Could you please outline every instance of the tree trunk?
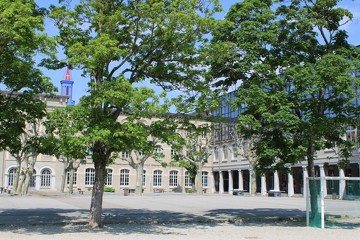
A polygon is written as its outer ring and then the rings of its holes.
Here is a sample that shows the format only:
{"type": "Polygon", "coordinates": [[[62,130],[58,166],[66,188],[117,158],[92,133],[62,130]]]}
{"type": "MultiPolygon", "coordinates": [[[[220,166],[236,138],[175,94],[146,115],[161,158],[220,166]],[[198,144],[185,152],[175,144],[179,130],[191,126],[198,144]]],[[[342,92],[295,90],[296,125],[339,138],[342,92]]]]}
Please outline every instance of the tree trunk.
{"type": "MultiPolygon", "coordinates": [[[[316,224],[320,222],[321,217],[319,212],[318,201],[318,196],[319,192],[317,184],[318,183],[314,180],[310,180],[309,182],[310,196],[310,200],[311,212],[310,219],[311,217],[313,223],[316,224]]],[[[315,177],[314,153],[315,152],[313,144],[311,144],[308,149],[307,154],[308,167],[309,173],[309,177],[315,177]]]]}
{"type": "Polygon", "coordinates": [[[256,168],[257,162],[255,157],[250,156],[249,158],[249,162],[251,165],[251,169],[253,170],[249,171],[250,176],[249,189],[251,196],[255,196],[256,194],[257,188],[256,177],[257,179],[256,168]]]}
{"type": "Polygon", "coordinates": [[[17,189],[19,181],[20,176],[21,164],[21,159],[17,158],[16,159],[16,172],[14,178],[13,187],[13,191],[17,191],[17,189]]]}
{"type": "Polygon", "coordinates": [[[23,184],[25,180],[26,175],[25,174],[22,170],[20,173],[20,175],[18,185],[16,190],[16,194],[21,194],[22,192],[23,184]]]}
{"type": "Polygon", "coordinates": [[[254,196],[256,195],[257,188],[256,179],[257,177],[255,168],[253,168],[251,172],[250,170],[251,176],[250,187],[251,191],[251,195],[254,196]]]}
{"type": "Polygon", "coordinates": [[[67,164],[68,166],[67,161],[64,160],[63,170],[62,172],[61,181],[60,190],[63,194],[65,192],[66,182],[67,166],[67,164]]]}
{"type": "Polygon", "coordinates": [[[23,194],[27,195],[28,193],[28,192],[30,181],[34,171],[34,167],[36,160],[35,162],[37,155],[35,154],[33,154],[31,163],[29,164],[28,164],[26,172],[24,185],[22,190],[23,194]]]}
{"type": "Polygon", "coordinates": [[[13,191],[16,191],[17,190],[18,182],[19,184],[20,170],[20,166],[19,164],[16,168],[16,170],[14,178],[13,187],[13,191]]]}
{"type": "Polygon", "coordinates": [[[202,195],[203,194],[202,181],[202,164],[200,163],[197,168],[196,179],[195,181],[196,185],[196,191],[198,195],[202,195]]]}
{"type": "Polygon", "coordinates": [[[143,185],[143,165],[142,163],[138,163],[137,165],[136,163],[136,179],[135,194],[138,195],[142,195],[143,185]]]}
{"type": "Polygon", "coordinates": [[[72,194],[73,194],[74,177],[75,170],[73,166],[72,166],[70,170],[69,177],[69,193],[72,194]]]}
{"type": "Polygon", "coordinates": [[[24,185],[22,191],[23,194],[26,195],[28,194],[28,191],[31,178],[33,174],[34,168],[35,167],[31,165],[29,168],[30,169],[27,169],[25,177],[24,185]]]}
{"type": "Polygon", "coordinates": [[[102,216],[102,208],[103,196],[104,188],[106,173],[106,168],[107,158],[104,156],[99,156],[98,159],[94,158],[95,176],[95,180],[93,186],[91,202],[89,221],[89,226],[93,228],[99,227],[103,227],[102,216]]]}

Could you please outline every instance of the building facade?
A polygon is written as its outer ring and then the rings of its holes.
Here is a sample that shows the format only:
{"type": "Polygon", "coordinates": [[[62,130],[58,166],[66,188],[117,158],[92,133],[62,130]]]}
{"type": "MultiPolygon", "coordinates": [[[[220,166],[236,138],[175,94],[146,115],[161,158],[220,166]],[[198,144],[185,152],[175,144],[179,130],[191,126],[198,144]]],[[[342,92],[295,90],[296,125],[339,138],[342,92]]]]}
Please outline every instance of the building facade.
{"type": "MultiPolygon", "coordinates": [[[[300,195],[304,194],[304,188],[307,175],[307,163],[304,161],[288,167],[289,171],[285,172],[271,171],[262,176],[256,176],[256,189],[254,193],[251,184],[254,169],[246,158],[238,154],[237,147],[230,133],[230,125],[220,128],[216,135],[216,143],[212,149],[212,153],[202,171],[202,184],[204,191],[208,193],[231,194],[238,191],[265,196],[272,192],[280,192],[289,196],[300,195]]],[[[188,172],[184,168],[172,166],[167,163],[165,168],[163,162],[170,163],[174,152],[168,144],[161,144],[158,149],[164,154],[162,159],[150,158],[144,163],[143,184],[144,192],[166,191],[171,192],[185,192],[192,187],[188,172]]],[[[59,191],[62,179],[66,178],[67,184],[69,176],[63,174],[64,164],[54,157],[40,154],[37,158],[32,179],[30,183],[30,190],[59,191]]],[[[357,142],[350,163],[345,170],[338,167],[339,157],[334,149],[326,149],[317,153],[316,166],[316,176],[339,176],[360,177],[360,150],[357,142]]],[[[126,160],[130,153],[122,152],[119,158],[107,168],[107,174],[106,185],[111,186],[118,192],[128,189],[134,189],[136,182],[136,170],[132,168],[126,160]]],[[[90,155],[82,160],[74,175],[74,188],[79,188],[86,191],[91,190],[95,177],[95,172],[90,155]]],[[[0,153],[0,187],[11,189],[13,185],[16,168],[16,161],[8,152],[4,151],[0,153]]],[[[69,69],[66,69],[66,77],[62,82],[62,95],[49,98],[41,98],[47,103],[49,111],[55,108],[73,105],[72,94],[73,81],[71,81],[69,69]]],[[[220,110],[214,113],[233,120],[240,114],[239,110],[232,110],[228,104],[235,96],[235,92],[230,92],[220,110]]],[[[348,128],[346,138],[351,141],[357,141],[357,130],[348,128]]],[[[339,192],[339,185],[328,183],[326,193],[339,192]]],[[[127,118],[124,114],[121,118],[127,118]]]]}

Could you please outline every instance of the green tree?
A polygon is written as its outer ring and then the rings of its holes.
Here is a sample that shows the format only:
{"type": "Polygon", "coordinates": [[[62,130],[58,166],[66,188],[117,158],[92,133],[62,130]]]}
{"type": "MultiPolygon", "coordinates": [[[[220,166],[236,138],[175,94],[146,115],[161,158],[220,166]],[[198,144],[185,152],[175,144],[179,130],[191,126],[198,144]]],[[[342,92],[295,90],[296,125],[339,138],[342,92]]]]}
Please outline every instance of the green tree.
{"type": "MultiPolygon", "coordinates": [[[[161,119],[149,119],[145,122],[141,119],[134,121],[134,119],[127,120],[123,123],[124,131],[131,135],[132,138],[128,145],[128,149],[126,151],[130,153],[129,156],[122,159],[128,162],[130,166],[136,170],[136,181],[135,194],[140,195],[142,194],[143,184],[143,174],[145,162],[151,157],[155,159],[161,159],[165,156],[161,151],[157,151],[160,147],[161,143],[167,143],[169,146],[178,141],[179,135],[175,132],[177,124],[174,120],[172,114],[161,114],[161,119]]],[[[166,106],[163,110],[167,110],[166,106]]]]}
{"type": "Polygon", "coordinates": [[[51,93],[54,89],[48,78],[46,78],[36,66],[34,57],[37,52],[48,56],[52,54],[54,44],[52,42],[44,32],[44,17],[45,11],[37,7],[34,1],[30,1],[16,0],[12,1],[0,0],[0,7],[0,88],[6,91],[1,91],[0,98],[0,149],[4,149],[6,146],[11,144],[12,139],[16,138],[23,133],[27,122],[31,122],[35,119],[44,117],[46,106],[39,98],[36,94],[47,93],[51,93]]]}
{"type": "Polygon", "coordinates": [[[11,142],[7,144],[6,149],[16,160],[16,173],[13,186],[14,190],[17,194],[27,194],[29,185],[34,169],[37,158],[40,153],[44,153],[45,149],[44,140],[43,123],[43,119],[36,119],[30,123],[26,123],[26,127],[23,129],[23,133],[13,138],[11,142]]]}
{"type": "Polygon", "coordinates": [[[73,188],[74,172],[80,165],[81,161],[86,158],[87,151],[87,147],[85,139],[80,133],[82,129],[81,121],[78,121],[79,117],[79,111],[77,106],[68,106],[65,108],[58,108],[48,113],[47,120],[45,125],[47,134],[45,141],[47,142],[49,155],[54,155],[64,164],[61,182],[61,192],[65,192],[65,186],[67,173],[69,172],[69,193],[73,194],[73,188]]]}
{"type": "MultiPolygon", "coordinates": [[[[153,92],[146,88],[134,89],[131,85],[146,80],[159,85],[168,90],[175,88],[180,85],[190,84],[200,78],[199,71],[195,66],[202,60],[198,53],[202,43],[206,40],[204,34],[208,33],[213,21],[209,18],[218,8],[216,0],[195,1],[141,0],[128,1],[116,0],[85,0],[69,6],[65,1],[60,1],[60,7],[51,6],[51,16],[54,20],[59,30],[58,43],[64,48],[64,52],[67,57],[66,61],[72,65],[83,70],[83,75],[89,78],[89,96],[82,99],[82,104],[87,110],[86,121],[86,135],[91,145],[95,170],[95,181],[92,194],[89,223],[91,227],[102,227],[102,199],[106,165],[110,163],[113,153],[126,148],[126,133],[122,131],[122,125],[117,122],[120,113],[124,111],[130,112],[134,115],[143,115],[150,112],[151,100],[155,97],[153,92]]],[[[56,62],[51,66],[56,68],[56,62]]]]}
{"type": "Polygon", "coordinates": [[[179,150],[176,152],[175,159],[171,164],[180,166],[185,168],[188,172],[190,181],[191,181],[193,190],[194,190],[199,194],[203,194],[202,178],[202,174],[203,166],[207,163],[210,156],[212,152],[212,148],[214,144],[215,139],[214,138],[212,125],[203,121],[192,120],[192,121],[185,125],[179,130],[182,131],[181,138],[177,142],[179,150]]]}
{"type": "MultiPolygon", "coordinates": [[[[359,79],[354,77],[355,69],[359,69],[359,50],[347,43],[347,32],[340,27],[352,18],[352,13],[337,6],[339,1],[327,1],[323,0],[311,1],[270,1],[246,0],[232,6],[226,17],[228,27],[217,30],[213,49],[225,48],[231,51],[222,51],[213,62],[212,75],[220,78],[218,86],[231,86],[241,81],[237,96],[238,101],[236,107],[241,109],[238,128],[246,136],[258,136],[255,146],[258,168],[264,171],[268,166],[276,169],[307,159],[309,176],[315,177],[314,159],[318,150],[336,146],[342,150],[340,157],[345,163],[352,150],[351,145],[343,139],[346,127],[356,126],[359,107],[355,104],[358,93],[359,79]]],[[[318,213],[316,187],[313,183],[310,188],[312,213],[318,213]]]]}

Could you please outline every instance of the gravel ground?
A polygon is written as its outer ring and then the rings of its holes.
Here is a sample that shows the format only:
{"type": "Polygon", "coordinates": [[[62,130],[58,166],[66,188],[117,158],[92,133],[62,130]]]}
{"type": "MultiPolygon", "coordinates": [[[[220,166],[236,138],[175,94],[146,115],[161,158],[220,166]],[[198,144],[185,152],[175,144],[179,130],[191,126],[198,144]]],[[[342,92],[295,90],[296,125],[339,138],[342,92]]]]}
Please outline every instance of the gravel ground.
{"type": "Polygon", "coordinates": [[[324,229],[305,227],[305,200],[300,198],[239,197],[228,195],[208,195],[200,196],[177,194],[149,194],[141,197],[135,196],[129,196],[125,197],[120,194],[105,194],[103,203],[105,228],[91,229],[86,225],[90,200],[90,193],[69,195],[53,192],[35,192],[28,196],[20,196],[0,195],[0,239],[67,239],[84,239],[88,240],[95,239],[129,239],[133,240],[140,239],[172,240],[181,239],[203,239],[210,240],[217,239],[236,240],[247,239],[282,240],[334,240],[360,240],[360,201],[328,201],[327,206],[335,221],[341,222],[337,226],[324,229]]]}
{"type": "Polygon", "coordinates": [[[144,239],[170,240],[181,239],[204,239],[208,240],[225,239],[230,240],[235,239],[239,240],[246,239],[285,240],[312,240],[316,239],[337,240],[341,239],[352,240],[358,240],[360,235],[360,228],[350,229],[322,229],[305,227],[253,226],[239,226],[232,224],[200,224],[176,224],[164,225],[146,224],[142,225],[138,224],[111,224],[99,229],[90,229],[83,225],[67,225],[63,226],[59,225],[8,227],[0,226],[0,239],[34,239],[38,240],[47,239],[56,239],[73,240],[85,239],[89,240],[110,239],[127,239],[131,240],[144,239]]]}

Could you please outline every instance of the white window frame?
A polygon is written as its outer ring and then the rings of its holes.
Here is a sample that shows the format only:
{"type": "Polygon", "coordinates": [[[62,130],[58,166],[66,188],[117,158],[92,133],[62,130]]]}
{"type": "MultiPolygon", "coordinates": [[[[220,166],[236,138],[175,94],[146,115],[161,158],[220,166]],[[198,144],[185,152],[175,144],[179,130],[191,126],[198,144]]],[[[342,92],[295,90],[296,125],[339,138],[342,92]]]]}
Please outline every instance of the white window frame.
{"type": "Polygon", "coordinates": [[[47,168],[46,168],[41,171],[41,187],[51,187],[51,170],[47,168]]]}
{"type": "Polygon", "coordinates": [[[178,187],[178,171],[174,170],[171,170],[169,174],[169,187],[178,187]]]}
{"type": "Polygon", "coordinates": [[[93,186],[93,185],[95,181],[95,169],[93,168],[86,168],[85,171],[85,185],[88,186],[93,186]]]}
{"type": "Polygon", "coordinates": [[[190,180],[189,173],[187,170],[185,173],[184,179],[185,177],[185,187],[192,187],[192,184],[190,180]]]}
{"type": "Polygon", "coordinates": [[[120,185],[121,187],[125,187],[129,186],[130,174],[130,170],[128,169],[121,169],[120,172],[120,185]]]}
{"type": "Polygon", "coordinates": [[[207,171],[203,171],[202,174],[202,186],[203,188],[207,188],[208,186],[208,182],[209,178],[208,180],[209,173],[207,171]]]}
{"type": "Polygon", "coordinates": [[[105,185],[110,186],[112,186],[113,178],[113,169],[108,168],[106,169],[107,175],[107,176],[105,180],[105,185]]]}
{"type": "Polygon", "coordinates": [[[129,152],[122,152],[122,158],[124,159],[128,159],[130,156],[129,152]]]}
{"type": "Polygon", "coordinates": [[[154,170],[153,175],[153,187],[161,187],[162,185],[162,171],[160,170],[154,170]]]}
{"type": "Polygon", "coordinates": [[[17,168],[13,167],[9,169],[8,174],[8,186],[13,186],[16,174],[16,169],[17,168]]]}

